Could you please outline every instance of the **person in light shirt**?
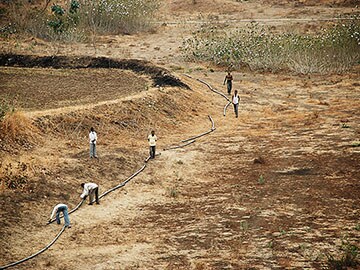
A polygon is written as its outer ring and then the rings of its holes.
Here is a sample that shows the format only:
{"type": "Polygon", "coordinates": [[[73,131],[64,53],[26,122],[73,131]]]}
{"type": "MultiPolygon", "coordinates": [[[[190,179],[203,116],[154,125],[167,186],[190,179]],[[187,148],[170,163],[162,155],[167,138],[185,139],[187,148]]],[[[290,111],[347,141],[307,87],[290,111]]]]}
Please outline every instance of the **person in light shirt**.
{"type": "Polygon", "coordinates": [[[61,223],[60,218],[60,214],[62,211],[65,223],[65,227],[70,228],[71,228],[68,212],[68,206],[65,204],[59,203],[61,204],[58,204],[54,207],[50,217],[49,222],[50,223],[55,214],[56,216],[56,220],[57,224],[59,224],[61,223]]]}
{"type": "Polygon", "coordinates": [[[234,111],[237,119],[238,117],[238,110],[240,98],[238,94],[238,91],[236,90],[235,89],[234,94],[232,97],[232,102],[234,107],[234,111]]]}
{"type": "Polygon", "coordinates": [[[93,198],[95,193],[95,198],[96,204],[99,204],[98,191],[99,189],[97,184],[93,183],[81,183],[81,187],[83,188],[83,192],[80,196],[81,198],[85,200],[88,195],[89,197],[89,205],[92,205],[93,203],[93,198]]]}
{"type": "Polygon", "coordinates": [[[90,158],[97,158],[96,151],[97,134],[96,133],[93,127],[91,127],[89,135],[90,145],[90,158]]]}
{"type": "Polygon", "coordinates": [[[157,135],[156,137],[155,132],[156,131],[152,130],[150,135],[148,136],[148,140],[150,148],[150,158],[153,159],[155,158],[156,147],[157,135]]]}

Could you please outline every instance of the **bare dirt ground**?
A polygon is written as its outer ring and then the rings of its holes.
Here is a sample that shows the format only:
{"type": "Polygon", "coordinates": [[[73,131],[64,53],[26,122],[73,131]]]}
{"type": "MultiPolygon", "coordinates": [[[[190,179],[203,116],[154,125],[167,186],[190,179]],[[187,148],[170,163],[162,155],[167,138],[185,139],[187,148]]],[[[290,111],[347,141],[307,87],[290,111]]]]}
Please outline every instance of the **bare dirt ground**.
{"type": "Polygon", "coordinates": [[[2,98],[15,99],[17,107],[27,110],[52,109],[99,102],[116,99],[134,94],[145,90],[149,83],[144,79],[129,72],[121,70],[109,69],[105,71],[101,70],[84,70],[54,69],[48,70],[32,68],[33,69],[23,68],[3,68],[1,71],[1,78],[2,90],[0,94],[2,98]],[[17,87],[21,84],[21,88],[17,87]]]}
{"type": "MultiPolygon", "coordinates": [[[[91,181],[99,183],[101,191],[112,188],[141,167],[147,154],[146,136],[154,127],[159,138],[158,147],[161,155],[149,163],[145,171],[125,187],[106,196],[99,205],[85,206],[70,216],[73,227],[65,232],[54,246],[36,258],[20,265],[16,269],[317,269],[326,268],[326,254],[342,255],[341,246],[343,240],[359,246],[360,164],[360,149],[353,144],[360,141],[360,81],[358,68],[346,74],[323,76],[303,76],[288,74],[259,74],[246,71],[234,73],[234,88],[241,90],[240,118],[235,118],[229,106],[226,118],[222,114],[226,100],[208,90],[206,86],[183,75],[187,73],[207,81],[219,90],[224,91],[222,70],[199,63],[185,63],[179,53],[182,40],[202,25],[197,22],[208,23],[209,16],[219,16],[219,20],[235,18],[331,17],[335,14],[350,12],[354,6],[325,5],[307,6],[312,1],[274,4],[270,1],[198,1],[194,6],[191,1],[166,1],[162,9],[164,24],[154,33],[99,38],[95,56],[144,59],[172,70],[190,89],[171,87],[154,87],[150,78],[130,71],[111,69],[79,70],[0,67],[0,97],[16,96],[18,103],[39,131],[26,148],[17,143],[4,145],[1,141],[1,166],[3,176],[11,163],[13,171],[25,176],[26,182],[19,182],[16,189],[8,189],[2,186],[0,215],[0,265],[28,256],[48,243],[60,229],[56,224],[45,225],[53,206],[59,202],[67,203],[71,209],[79,202],[80,182],[91,181]],[[214,118],[217,130],[183,149],[162,151],[167,146],[178,144],[181,140],[211,129],[208,113],[214,118]],[[88,160],[88,129],[95,126],[99,136],[99,160],[88,160]]],[[[95,55],[94,48],[88,44],[55,46],[34,39],[25,41],[2,41],[3,51],[10,50],[10,45],[19,44],[12,51],[23,54],[48,55],[60,48],[59,53],[66,55],[95,55]]],[[[293,22],[282,22],[283,27],[290,27],[293,22]]]]}

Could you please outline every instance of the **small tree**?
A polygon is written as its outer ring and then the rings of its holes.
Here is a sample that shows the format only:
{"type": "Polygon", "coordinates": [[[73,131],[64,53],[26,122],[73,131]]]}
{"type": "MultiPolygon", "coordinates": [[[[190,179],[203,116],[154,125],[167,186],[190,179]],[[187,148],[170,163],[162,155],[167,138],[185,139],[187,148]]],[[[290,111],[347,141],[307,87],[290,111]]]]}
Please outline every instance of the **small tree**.
{"type": "Polygon", "coordinates": [[[55,4],[51,7],[52,14],[52,18],[48,23],[48,24],[56,35],[60,36],[65,33],[72,27],[76,27],[79,21],[78,12],[80,5],[78,1],[76,0],[71,0],[69,8],[67,13],[66,11],[62,6],[55,4]]]}

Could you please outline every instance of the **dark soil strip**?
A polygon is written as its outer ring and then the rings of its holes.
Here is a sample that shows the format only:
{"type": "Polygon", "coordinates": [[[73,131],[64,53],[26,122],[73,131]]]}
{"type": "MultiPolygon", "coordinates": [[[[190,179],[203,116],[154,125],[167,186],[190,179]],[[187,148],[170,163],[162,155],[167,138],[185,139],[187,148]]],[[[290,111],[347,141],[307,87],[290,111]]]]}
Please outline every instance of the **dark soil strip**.
{"type": "Polygon", "coordinates": [[[189,86],[184,83],[179,79],[172,75],[171,75],[169,71],[163,68],[152,65],[150,62],[141,60],[131,59],[125,59],[119,60],[103,57],[92,57],[86,56],[80,57],[58,56],[35,56],[27,55],[5,54],[0,54],[0,66],[23,67],[31,68],[36,67],[61,69],[60,68],[80,69],[78,68],[110,68],[131,70],[137,73],[150,76],[154,82],[154,85],[163,86],[175,86],[190,89],[189,86]]]}

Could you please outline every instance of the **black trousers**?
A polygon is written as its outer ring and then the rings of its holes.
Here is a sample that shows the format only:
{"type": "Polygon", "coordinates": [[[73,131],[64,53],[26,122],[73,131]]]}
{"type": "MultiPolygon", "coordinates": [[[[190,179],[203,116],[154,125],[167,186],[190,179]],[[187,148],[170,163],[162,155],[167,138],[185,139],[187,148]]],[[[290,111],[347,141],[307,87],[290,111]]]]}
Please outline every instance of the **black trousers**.
{"type": "Polygon", "coordinates": [[[94,189],[89,192],[89,203],[92,204],[93,198],[94,193],[95,195],[95,199],[96,203],[99,203],[99,197],[98,193],[99,193],[98,189],[99,191],[98,187],[94,189]]]}
{"type": "Polygon", "coordinates": [[[150,156],[153,160],[155,158],[156,146],[150,146],[150,156]]]}
{"type": "Polygon", "coordinates": [[[229,95],[231,94],[232,86],[232,82],[233,81],[229,80],[227,82],[227,91],[229,95]]]}

